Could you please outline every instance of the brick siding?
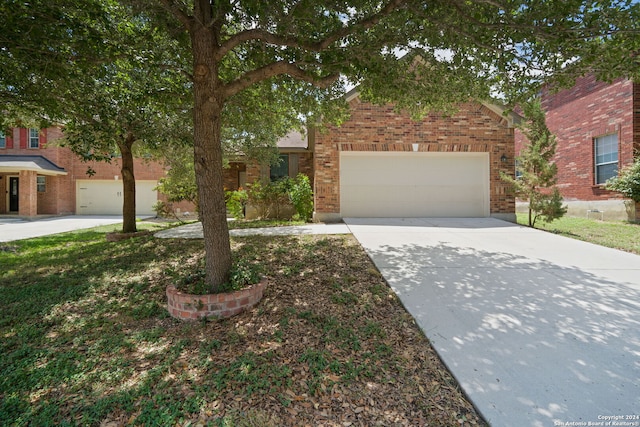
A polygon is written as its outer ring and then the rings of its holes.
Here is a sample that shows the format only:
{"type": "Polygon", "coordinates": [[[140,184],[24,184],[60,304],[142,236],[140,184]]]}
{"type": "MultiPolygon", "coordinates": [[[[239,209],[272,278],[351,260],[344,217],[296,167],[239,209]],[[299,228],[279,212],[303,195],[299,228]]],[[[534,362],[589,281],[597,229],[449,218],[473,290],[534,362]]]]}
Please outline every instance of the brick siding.
{"type": "Polygon", "coordinates": [[[490,166],[490,214],[512,214],[516,211],[514,197],[508,194],[507,187],[501,180],[499,174],[500,170],[513,174],[513,168],[505,165],[500,159],[505,154],[509,160],[509,165],[513,165],[514,153],[514,134],[506,119],[485,106],[477,103],[461,104],[458,112],[450,117],[443,117],[439,114],[431,114],[419,121],[412,120],[408,114],[397,113],[391,105],[379,106],[363,102],[356,98],[350,101],[351,117],[339,127],[329,126],[327,130],[317,130],[315,134],[315,209],[317,213],[340,214],[340,151],[394,151],[409,152],[413,151],[413,144],[418,144],[418,152],[489,152],[490,166]]]}
{"type": "MultiPolygon", "coordinates": [[[[595,183],[594,138],[614,133],[618,135],[619,149],[619,167],[631,164],[634,158],[634,146],[636,154],[640,148],[640,88],[629,80],[619,79],[610,84],[597,81],[592,75],[578,79],[574,87],[552,94],[544,92],[542,104],[547,113],[547,126],[556,135],[557,145],[555,160],[558,167],[558,187],[565,200],[580,200],[589,201],[615,199],[621,198],[618,193],[608,191],[595,183]]],[[[526,142],[521,133],[516,130],[516,152],[520,152],[526,142]]]]}

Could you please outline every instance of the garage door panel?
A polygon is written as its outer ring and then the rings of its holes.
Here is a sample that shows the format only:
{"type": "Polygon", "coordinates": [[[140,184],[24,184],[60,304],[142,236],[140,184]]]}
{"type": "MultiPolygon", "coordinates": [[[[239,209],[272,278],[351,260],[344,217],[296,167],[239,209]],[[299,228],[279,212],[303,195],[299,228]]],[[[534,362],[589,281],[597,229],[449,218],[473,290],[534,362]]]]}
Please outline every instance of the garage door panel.
{"type": "MultiPolygon", "coordinates": [[[[92,180],[78,180],[76,183],[76,213],[87,215],[122,215],[123,203],[123,192],[122,181],[92,180]]],[[[154,214],[153,206],[157,201],[157,193],[154,189],[157,185],[157,181],[136,181],[136,215],[147,215],[154,214]]]]}
{"type": "Polygon", "coordinates": [[[343,153],[341,157],[341,212],[343,217],[377,217],[394,216],[417,217],[488,217],[488,154],[481,153],[343,153]]]}

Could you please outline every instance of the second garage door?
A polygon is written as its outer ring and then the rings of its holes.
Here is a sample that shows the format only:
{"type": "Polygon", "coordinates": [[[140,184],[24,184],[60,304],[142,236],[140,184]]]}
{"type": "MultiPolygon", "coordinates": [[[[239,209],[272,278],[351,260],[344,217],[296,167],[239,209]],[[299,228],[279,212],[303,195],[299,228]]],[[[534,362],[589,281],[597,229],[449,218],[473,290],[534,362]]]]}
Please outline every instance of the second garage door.
{"type": "Polygon", "coordinates": [[[343,152],[340,158],[340,199],[341,217],[489,217],[489,153],[422,153],[418,152],[400,153],[387,152],[381,153],[343,152]]]}
{"type": "MultiPolygon", "coordinates": [[[[76,183],[76,214],[81,215],[122,215],[123,203],[123,190],[122,181],[100,180],[78,180],[76,183]]],[[[154,214],[153,206],[157,201],[157,191],[153,191],[157,185],[157,181],[136,181],[136,215],[147,215],[154,214]]]]}

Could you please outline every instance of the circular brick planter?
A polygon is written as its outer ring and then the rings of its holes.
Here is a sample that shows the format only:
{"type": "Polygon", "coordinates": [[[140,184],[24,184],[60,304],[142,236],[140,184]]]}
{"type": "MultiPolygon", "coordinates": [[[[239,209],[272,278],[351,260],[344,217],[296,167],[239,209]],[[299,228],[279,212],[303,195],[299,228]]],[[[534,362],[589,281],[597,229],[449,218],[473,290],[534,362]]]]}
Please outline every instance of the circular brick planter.
{"type": "Polygon", "coordinates": [[[182,320],[196,320],[205,317],[214,317],[220,319],[228,318],[247,310],[257,304],[262,298],[264,290],[267,284],[267,280],[263,279],[262,281],[246,289],[229,293],[198,295],[187,294],[179,291],[173,285],[169,285],[166,290],[168,302],[168,311],[172,317],[182,320]]]}

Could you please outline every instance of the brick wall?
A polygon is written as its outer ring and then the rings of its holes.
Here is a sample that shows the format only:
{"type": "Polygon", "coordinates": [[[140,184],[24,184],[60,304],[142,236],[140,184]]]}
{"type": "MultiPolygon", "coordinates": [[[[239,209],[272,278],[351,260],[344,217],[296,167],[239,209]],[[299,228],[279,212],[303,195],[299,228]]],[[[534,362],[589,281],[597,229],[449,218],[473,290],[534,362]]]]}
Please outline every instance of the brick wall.
{"type": "Polygon", "coordinates": [[[640,83],[634,83],[633,86],[633,149],[635,158],[640,157],[640,83]]]}
{"type": "Polygon", "coordinates": [[[499,160],[503,154],[510,160],[508,164],[512,166],[514,156],[513,129],[509,127],[506,119],[481,104],[471,103],[461,105],[459,111],[451,117],[443,117],[438,114],[431,114],[420,121],[414,121],[406,114],[396,113],[391,105],[378,106],[362,102],[357,98],[350,101],[351,118],[339,127],[329,126],[327,130],[317,130],[315,134],[315,209],[318,214],[335,214],[340,212],[340,187],[339,176],[341,151],[413,151],[412,144],[417,143],[419,152],[488,152],[490,160],[490,214],[513,214],[515,210],[514,198],[507,193],[507,187],[500,179],[499,170],[513,173],[512,169],[499,160]]]}
{"type": "Polygon", "coordinates": [[[228,168],[223,169],[223,178],[224,186],[225,190],[237,190],[240,185],[239,176],[240,178],[240,172],[246,172],[246,164],[239,162],[230,162],[228,168]]]}
{"type": "Polygon", "coordinates": [[[299,160],[298,167],[298,172],[306,175],[309,177],[311,186],[313,189],[314,181],[314,158],[312,152],[303,152],[299,153],[298,162],[299,160]]]}
{"type": "MultiPolygon", "coordinates": [[[[613,199],[620,198],[619,194],[610,192],[595,184],[594,138],[613,133],[618,134],[619,148],[619,166],[633,163],[634,147],[640,148],[640,89],[629,80],[619,79],[610,84],[596,81],[593,75],[578,79],[574,88],[561,91],[556,94],[543,93],[543,107],[547,112],[547,126],[556,135],[557,149],[555,160],[558,167],[558,187],[565,200],[583,200],[588,201],[613,199]]],[[[519,152],[525,142],[520,132],[516,131],[516,151],[519,152]]]]}

